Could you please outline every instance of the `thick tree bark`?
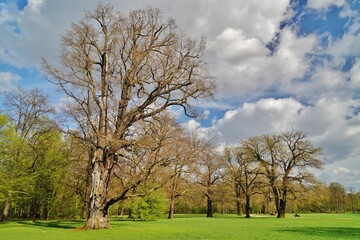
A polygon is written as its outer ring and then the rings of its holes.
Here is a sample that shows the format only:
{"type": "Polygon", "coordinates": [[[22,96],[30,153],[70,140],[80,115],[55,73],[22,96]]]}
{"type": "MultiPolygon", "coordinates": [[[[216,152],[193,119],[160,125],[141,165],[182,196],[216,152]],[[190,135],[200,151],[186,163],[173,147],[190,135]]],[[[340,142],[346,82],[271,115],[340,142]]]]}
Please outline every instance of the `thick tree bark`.
{"type": "Polygon", "coordinates": [[[249,218],[251,217],[250,214],[251,209],[250,204],[250,195],[246,195],[245,211],[246,216],[244,217],[249,218]]]}
{"type": "Polygon", "coordinates": [[[85,226],[86,229],[106,229],[111,228],[108,217],[108,194],[110,179],[111,172],[108,165],[112,159],[105,156],[101,157],[96,156],[103,156],[103,151],[100,150],[95,153],[93,164],[92,175],[92,187],[90,195],[90,199],[89,212],[87,220],[85,226]],[[102,158],[102,161],[97,160],[102,158]]]}
{"type": "Polygon", "coordinates": [[[277,218],[285,218],[286,207],[287,197],[287,190],[286,188],[282,191],[282,195],[283,196],[279,197],[278,204],[279,205],[278,208],[278,213],[277,218]]]}
{"type": "Polygon", "coordinates": [[[105,208],[104,208],[99,207],[91,209],[85,227],[87,229],[107,229],[111,228],[108,217],[108,210],[105,208]]]}
{"type": "Polygon", "coordinates": [[[285,218],[286,204],[286,198],[282,199],[280,199],[280,201],[278,213],[277,218],[285,218]]]}

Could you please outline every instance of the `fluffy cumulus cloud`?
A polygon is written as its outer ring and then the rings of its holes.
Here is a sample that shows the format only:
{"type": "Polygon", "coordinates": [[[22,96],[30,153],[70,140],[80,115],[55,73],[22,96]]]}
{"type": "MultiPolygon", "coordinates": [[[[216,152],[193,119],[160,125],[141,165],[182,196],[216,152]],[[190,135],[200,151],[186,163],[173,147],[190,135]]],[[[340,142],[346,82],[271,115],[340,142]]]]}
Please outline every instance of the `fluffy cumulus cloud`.
{"type": "Polygon", "coordinates": [[[299,37],[289,28],[285,28],[279,36],[280,42],[273,53],[267,48],[266,44],[259,39],[252,37],[246,37],[241,30],[231,29],[226,29],[209,44],[209,51],[212,52],[216,61],[212,66],[218,79],[219,95],[226,97],[240,97],[249,92],[260,92],[272,87],[281,88],[290,88],[289,84],[293,81],[303,77],[306,73],[310,66],[310,59],[306,56],[313,51],[317,42],[316,36],[312,35],[299,37]]]}
{"type": "Polygon", "coordinates": [[[266,134],[266,133],[270,134],[280,132],[291,128],[292,123],[303,107],[300,103],[293,99],[263,99],[255,103],[246,103],[238,109],[227,111],[223,118],[217,121],[211,128],[212,133],[217,136],[219,140],[228,144],[232,144],[236,143],[240,140],[248,138],[252,136],[266,134]]]}
{"type": "Polygon", "coordinates": [[[264,56],[266,56],[269,52],[261,41],[260,39],[252,37],[248,38],[246,37],[241,29],[227,28],[216,37],[215,40],[208,45],[208,48],[215,51],[217,56],[221,59],[230,61],[239,62],[253,58],[264,56]]]}

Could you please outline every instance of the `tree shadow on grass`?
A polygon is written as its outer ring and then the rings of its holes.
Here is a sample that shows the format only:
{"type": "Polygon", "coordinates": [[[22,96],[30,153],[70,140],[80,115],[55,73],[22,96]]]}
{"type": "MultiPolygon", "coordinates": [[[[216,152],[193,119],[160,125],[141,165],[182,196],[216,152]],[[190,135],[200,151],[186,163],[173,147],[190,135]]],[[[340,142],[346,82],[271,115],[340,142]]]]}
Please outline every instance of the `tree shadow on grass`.
{"type": "Polygon", "coordinates": [[[335,227],[301,227],[297,228],[289,228],[278,231],[292,233],[295,235],[293,236],[299,235],[308,236],[319,237],[323,237],[326,239],[334,239],[338,238],[347,239],[360,239],[360,228],[355,228],[335,227]]]}
{"type": "Polygon", "coordinates": [[[79,227],[79,223],[80,224],[85,222],[81,220],[67,220],[65,221],[18,221],[17,223],[30,226],[35,226],[49,228],[71,229],[75,229],[79,227]]]}

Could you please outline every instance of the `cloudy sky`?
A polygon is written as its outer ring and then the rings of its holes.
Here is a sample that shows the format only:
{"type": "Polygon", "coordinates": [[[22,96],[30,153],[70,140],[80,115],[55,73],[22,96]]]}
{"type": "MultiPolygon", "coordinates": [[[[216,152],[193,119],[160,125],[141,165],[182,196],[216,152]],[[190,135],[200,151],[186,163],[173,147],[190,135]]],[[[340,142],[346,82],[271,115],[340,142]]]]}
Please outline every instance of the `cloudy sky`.
{"type": "MultiPolygon", "coordinates": [[[[338,181],[346,187],[353,187],[360,191],[360,6],[360,0],[171,0],[107,0],[124,14],[131,10],[151,5],[161,9],[165,18],[173,17],[181,29],[194,38],[198,38],[204,33],[207,38],[206,56],[212,75],[216,77],[218,89],[215,98],[211,101],[199,103],[203,110],[203,117],[198,119],[188,119],[180,118],[187,127],[218,138],[219,143],[233,144],[252,136],[279,132],[291,129],[304,130],[314,144],[323,148],[326,154],[325,169],[318,173],[318,177],[327,182],[338,181]]],[[[51,62],[55,62],[59,49],[60,36],[69,30],[70,24],[79,20],[84,16],[84,11],[94,9],[99,0],[0,0],[0,91],[5,91],[17,86],[29,89],[37,86],[51,96],[52,103],[57,104],[62,96],[52,85],[44,80],[39,69],[40,58],[45,57],[51,62]]]]}

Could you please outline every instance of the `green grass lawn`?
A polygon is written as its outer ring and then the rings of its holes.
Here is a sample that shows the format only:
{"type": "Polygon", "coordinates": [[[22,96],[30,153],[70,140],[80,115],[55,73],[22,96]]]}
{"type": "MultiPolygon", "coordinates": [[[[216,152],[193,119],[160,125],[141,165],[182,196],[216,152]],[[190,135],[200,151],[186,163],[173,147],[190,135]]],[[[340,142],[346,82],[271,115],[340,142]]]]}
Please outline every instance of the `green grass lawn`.
{"type": "Polygon", "coordinates": [[[181,239],[179,240],[198,239],[206,240],[215,239],[245,239],[249,240],[262,239],[272,239],[276,240],[287,239],[302,239],[306,240],[313,239],[360,239],[360,214],[301,214],[301,218],[294,218],[292,215],[288,214],[286,219],[278,219],[274,217],[264,216],[255,216],[249,219],[232,215],[217,215],[213,218],[208,218],[197,216],[179,216],[172,220],[162,219],[157,221],[141,222],[136,222],[113,219],[111,222],[113,228],[109,230],[89,231],[77,229],[83,226],[83,221],[15,221],[3,224],[0,224],[0,239],[9,240],[85,240],[97,240],[101,239],[106,240],[120,239],[133,240],[143,240],[150,239],[163,240],[181,239]]]}

